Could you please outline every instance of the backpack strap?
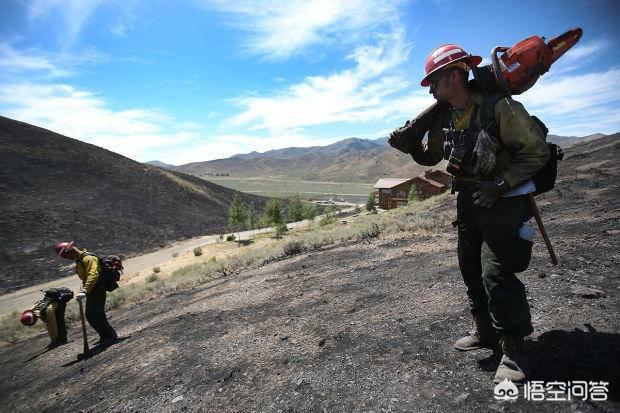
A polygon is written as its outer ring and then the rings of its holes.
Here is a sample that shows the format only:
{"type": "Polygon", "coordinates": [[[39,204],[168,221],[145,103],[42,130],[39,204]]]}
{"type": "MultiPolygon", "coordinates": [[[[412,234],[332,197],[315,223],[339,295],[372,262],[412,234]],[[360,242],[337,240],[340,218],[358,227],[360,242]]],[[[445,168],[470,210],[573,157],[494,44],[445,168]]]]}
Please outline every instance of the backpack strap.
{"type": "Polygon", "coordinates": [[[496,121],[495,116],[494,110],[497,103],[505,96],[501,93],[497,92],[486,94],[481,105],[480,110],[480,116],[481,126],[491,135],[495,137],[500,141],[500,128],[496,121]]]}

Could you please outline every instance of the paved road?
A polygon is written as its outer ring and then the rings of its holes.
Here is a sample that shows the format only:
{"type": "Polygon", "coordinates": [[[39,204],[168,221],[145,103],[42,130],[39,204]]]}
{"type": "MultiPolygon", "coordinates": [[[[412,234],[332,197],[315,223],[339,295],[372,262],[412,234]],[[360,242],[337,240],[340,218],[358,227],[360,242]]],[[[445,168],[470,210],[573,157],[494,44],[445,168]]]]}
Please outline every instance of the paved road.
{"type": "MultiPolygon", "coordinates": [[[[181,254],[192,250],[196,247],[217,242],[220,238],[220,235],[207,235],[176,242],[165,248],[149,253],[124,260],[123,264],[126,273],[131,273],[140,271],[146,268],[159,265],[170,260],[173,253],[177,253],[181,254]]],[[[41,298],[41,291],[48,288],[61,286],[69,288],[75,291],[79,291],[81,284],[80,279],[74,275],[29,287],[0,296],[0,316],[10,313],[15,310],[22,311],[41,298]]],[[[247,239],[251,237],[252,233],[257,234],[274,231],[272,227],[258,230],[241,232],[241,239],[247,239]]],[[[305,225],[309,222],[305,220],[303,221],[287,224],[290,229],[305,225]]],[[[341,211],[341,214],[353,212],[354,208],[350,208],[341,211]]],[[[223,239],[229,234],[222,234],[223,239]]]]}

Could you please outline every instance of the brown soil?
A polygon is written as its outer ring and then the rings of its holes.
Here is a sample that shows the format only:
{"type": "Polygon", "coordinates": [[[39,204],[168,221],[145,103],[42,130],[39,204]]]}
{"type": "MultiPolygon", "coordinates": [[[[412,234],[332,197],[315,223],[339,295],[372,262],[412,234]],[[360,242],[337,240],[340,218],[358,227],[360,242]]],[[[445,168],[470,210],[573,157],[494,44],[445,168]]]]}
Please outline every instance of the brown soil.
{"type": "MultiPolygon", "coordinates": [[[[338,246],[321,252],[307,253],[214,281],[199,288],[180,292],[111,314],[112,323],[126,339],[89,359],[78,363],[74,358],[81,350],[81,338],[76,325],[69,333],[74,342],[34,358],[47,342],[43,335],[0,350],[4,379],[0,385],[0,402],[5,411],[94,411],[98,412],[165,411],[318,411],[395,411],[436,412],[468,411],[587,412],[620,410],[620,343],[618,251],[618,167],[619,143],[617,137],[583,145],[568,153],[557,190],[538,199],[561,265],[552,267],[541,239],[537,236],[532,264],[521,276],[527,287],[536,332],[524,343],[530,363],[530,380],[558,381],[589,380],[610,382],[609,402],[531,402],[520,398],[514,403],[494,401],[492,380],[498,360],[490,349],[463,353],[453,350],[453,343],[470,327],[465,292],[456,263],[456,233],[449,224],[431,236],[386,237],[370,245],[358,243],[338,246]]],[[[454,209],[452,202],[440,209],[454,209]]]]}

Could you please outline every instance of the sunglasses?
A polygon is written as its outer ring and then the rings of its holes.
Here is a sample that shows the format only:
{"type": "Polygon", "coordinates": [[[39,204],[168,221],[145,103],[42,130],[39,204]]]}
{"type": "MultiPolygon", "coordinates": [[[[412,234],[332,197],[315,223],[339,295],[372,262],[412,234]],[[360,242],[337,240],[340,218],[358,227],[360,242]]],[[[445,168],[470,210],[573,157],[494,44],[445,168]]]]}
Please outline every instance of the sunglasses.
{"type": "Polygon", "coordinates": [[[429,84],[432,89],[436,89],[439,82],[442,79],[449,76],[452,72],[448,70],[449,71],[444,71],[440,73],[434,75],[430,78],[429,79],[429,84]]]}

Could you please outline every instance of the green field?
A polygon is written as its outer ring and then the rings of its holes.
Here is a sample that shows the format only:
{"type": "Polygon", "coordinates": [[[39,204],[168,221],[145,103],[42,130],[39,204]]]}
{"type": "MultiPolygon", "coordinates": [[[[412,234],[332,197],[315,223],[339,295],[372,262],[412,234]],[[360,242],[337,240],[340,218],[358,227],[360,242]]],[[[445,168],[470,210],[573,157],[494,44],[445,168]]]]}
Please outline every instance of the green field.
{"type": "Polygon", "coordinates": [[[265,196],[280,197],[291,197],[297,195],[305,199],[320,200],[326,200],[332,198],[335,200],[343,199],[349,202],[365,203],[369,193],[374,191],[373,187],[374,183],[356,183],[320,182],[297,180],[274,179],[266,178],[242,178],[209,176],[204,179],[217,184],[243,192],[265,196]]]}

